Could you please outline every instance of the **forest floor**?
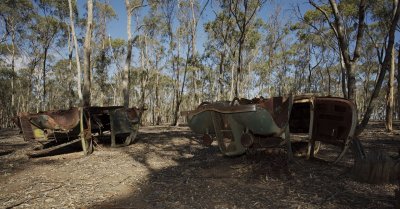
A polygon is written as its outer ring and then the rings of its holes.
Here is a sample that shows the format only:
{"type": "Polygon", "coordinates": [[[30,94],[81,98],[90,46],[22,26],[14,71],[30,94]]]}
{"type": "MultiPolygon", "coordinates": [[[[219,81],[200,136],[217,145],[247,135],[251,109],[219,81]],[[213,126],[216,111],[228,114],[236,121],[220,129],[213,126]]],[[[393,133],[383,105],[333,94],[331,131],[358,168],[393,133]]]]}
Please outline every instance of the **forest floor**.
{"type": "MultiPolygon", "coordinates": [[[[0,130],[0,208],[394,208],[395,200],[394,191],[398,188],[398,184],[373,185],[356,181],[351,174],[353,159],[350,151],[337,166],[330,163],[338,153],[338,149],[324,144],[314,160],[307,160],[302,157],[296,157],[293,163],[287,164],[285,153],[268,154],[263,152],[252,156],[226,157],[222,156],[215,142],[209,148],[201,145],[194,134],[186,127],[158,127],[141,127],[138,135],[139,141],[127,147],[113,148],[103,145],[97,147],[93,154],[85,157],[79,150],[70,150],[58,155],[36,158],[29,158],[25,155],[33,146],[24,141],[17,130],[0,130]]],[[[396,156],[400,145],[400,131],[389,134],[385,132],[383,123],[374,123],[370,124],[361,137],[361,141],[367,151],[373,149],[380,149],[396,156]]],[[[398,131],[400,125],[398,121],[395,127],[398,131]]]]}

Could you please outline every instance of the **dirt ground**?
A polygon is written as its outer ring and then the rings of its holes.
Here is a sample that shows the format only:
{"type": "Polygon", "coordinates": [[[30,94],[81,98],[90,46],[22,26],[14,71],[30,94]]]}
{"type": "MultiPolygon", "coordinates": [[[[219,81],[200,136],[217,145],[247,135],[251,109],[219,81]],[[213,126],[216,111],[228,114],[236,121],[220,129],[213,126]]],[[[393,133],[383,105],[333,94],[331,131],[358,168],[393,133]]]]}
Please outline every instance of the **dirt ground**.
{"type": "MultiPolygon", "coordinates": [[[[287,164],[285,152],[267,154],[262,152],[255,155],[230,158],[221,155],[215,142],[209,148],[198,143],[198,137],[185,127],[141,127],[138,135],[139,141],[127,147],[113,148],[98,145],[93,155],[83,156],[82,152],[70,150],[62,154],[38,158],[29,158],[25,155],[33,146],[24,141],[17,130],[0,130],[0,208],[298,208],[394,208],[395,201],[394,192],[398,184],[373,185],[356,181],[351,175],[352,157],[351,151],[337,166],[330,163],[338,153],[338,149],[324,144],[314,160],[297,157],[293,163],[287,164]]],[[[396,156],[400,145],[400,131],[389,134],[383,131],[383,123],[372,123],[360,139],[367,151],[373,149],[382,149],[396,156]]],[[[397,122],[396,131],[400,128],[397,122]]]]}

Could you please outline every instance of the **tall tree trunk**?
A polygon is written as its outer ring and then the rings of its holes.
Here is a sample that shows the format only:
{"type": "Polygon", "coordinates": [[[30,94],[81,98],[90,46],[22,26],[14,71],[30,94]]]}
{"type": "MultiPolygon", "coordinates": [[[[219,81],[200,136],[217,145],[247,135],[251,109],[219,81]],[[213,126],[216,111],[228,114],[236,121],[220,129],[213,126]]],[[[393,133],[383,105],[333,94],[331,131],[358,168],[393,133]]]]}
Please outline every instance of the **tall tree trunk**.
{"type": "Polygon", "coordinates": [[[15,30],[12,30],[12,57],[11,64],[12,72],[11,89],[11,107],[12,115],[16,115],[16,111],[17,111],[15,107],[15,86],[14,88],[15,82],[15,73],[16,75],[15,68],[15,57],[16,53],[15,48],[15,30]]]}
{"type": "Polygon", "coordinates": [[[394,47],[395,37],[395,32],[397,24],[399,20],[400,14],[400,1],[397,1],[396,4],[393,9],[394,16],[391,22],[390,28],[388,34],[388,42],[387,46],[385,50],[385,57],[383,62],[381,65],[381,69],[373,92],[369,101],[369,104],[367,109],[360,124],[357,126],[355,135],[357,136],[362,133],[366,126],[376,105],[376,98],[378,97],[386,72],[390,70],[393,53],[392,47],[393,48],[394,47]]]}
{"type": "MultiPolygon", "coordinates": [[[[195,66],[197,63],[197,51],[196,47],[197,31],[197,20],[195,14],[194,4],[194,0],[190,0],[191,10],[192,14],[191,29],[191,37],[192,52],[191,59],[190,58],[192,67],[197,67],[195,66]]],[[[196,70],[193,70],[193,80],[194,90],[193,88],[194,94],[194,100],[198,105],[200,102],[200,98],[198,93],[197,80],[197,74],[196,70]]]]}
{"type": "MultiPolygon", "coordinates": [[[[188,68],[189,66],[190,53],[190,48],[189,46],[187,47],[185,63],[184,69],[182,82],[180,88],[180,89],[177,95],[178,96],[177,99],[175,109],[173,125],[177,126],[180,124],[178,123],[180,108],[181,103],[182,105],[183,98],[183,94],[185,86],[188,68]]],[[[178,36],[178,59],[179,61],[180,47],[180,40],[178,36]]],[[[189,37],[187,34],[186,39],[186,43],[189,43],[189,37]]],[[[179,78],[178,80],[178,86],[179,84],[179,78]]],[[[179,67],[179,62],[178,65],[179,67]]]]}
{"type": "Polygon", "coordinates": [[[312,46],[308,47],[307,51],[307,55],[306,55],[308,59],[308,71],[307,84],[308,82],[307,89],[307,93],[310,93],[311,91],[312,84],[311,80],[312,76],[311,57],[311,47],[312,46]]]}
{"type": "Polygon", "coordinates": [[[43,83],[43,91],[41,107],[40,109],[43,111],[46,110],[46,105],[47,107],[46,102],[46,67],[47,57],[48,47],[45,47],[44,50],[43,67],[42,75],[43,83]]]}
{"type": "Polygon", "coordinates": [[[309,61],[308,68],[308,79],[307,77],[308,82],[307,93],[310,93],[311,91],[312,84],[311,80],[312,72],[311,68],[311,64],[309,61]]]}
{"type": "MultiPolygon", "coordinates": [[[[83,119],[83,108],[81,108],[85,106],[83,99],[83,93],[82,95],[81,81],[82,77],[78,48],[78,44],[76,36],[74,24],[74,20],[72,4],[71,0],[68,0],[69,5],[70,19],[70,25],[75,48],[77,69],[77,80],[78,88],[77,88],[79,100],[80,110],[80,126],[79,124],[80,130],[80,136],[83,150],[85,154],[89,154],[90,150],[87,150],[87,145],[91,142],[86,141],[84,132],[83,119]]],[[[89,1],[88,4],[88,17],[89,15],[89,7],[91,6],[92,7],[93,5],[89,5],[89,1]]],[[[76,6],[76,1],[75,4],[76,6]]]]}
{"type": "Polygon", "coordinates": [[[347,93],[348,99],[352,100],[356,105],[356,84],[355,73],[355,69],[356,63],[355,62],[351,62],[346,64],[347,82],[347,88],[348,92],[347,93]]]}
{"type": "Polygon", "coordinates": [[[329,16],[325,10],[317,5],[311,0],[309,0],[309,3],[323,13],[326,18],[338,41],[338,45],[340,52],[341,57],[341,61],[343,61],[345,69],[347,76],[347,98],[351,100],[356,104],[356,88],[355,69],[357,62],[360,57],[361,53],[362,42],[364,35],[365,27],[366,1],[364,0],[360,0],[358,7],[358,17],[357,28],[356,41],[353,53],[353,57],[351,59],[350,50],[350,45],[346,35],[346,31],[342,16],[338,6],[336,0],[329,0],[331,10],[334,17],[334,23],[331,22],[329,16]]]}
{"type": "MultiPolygon", "coordinates": [[[[72,58],[73,54],[72,39],[71,29],[72,28],[68,27],[68,64],[68,69],[71,73],[72,71],[72,58]]],[[[68,83],[69,89],[68,89],[70,93],[68,100],[69,102],[69,108],[71,108],[74,104],[74,93],[72,83],[72,79],[69,78],[69,82],[68,83]]]]}
{"type": "Polygon", "coordinates": [[[400,120],[400,45],[399,45],[397,61],[397,119],[400,120]]]}
{"type": "Polygon", "coordinates": [[[394,99],[394,81],[395,61],[395,49],[396,48],[392,47],[391,51],[392,54],[390,63],[390,67],[388,85],[387,99],[386,106],[386,125],[386,130],[389,132],[393,131],[393,119],[394,99]]]}
{"type": "Polygon", "coordinates": [[[90,61],[91,53],[91,45],[93,26],[92,21],[93,23],[93,0],[88,0],[87,3],[87,11],[88,15],[87,17],[86,32],[84,46],[84,76],[83,95],[83,99],[84,99],[83,103],[85,107],[89,107],[91,104],[91,65],[90,61]]]}
{"type": "Polygon", "coordinates": [[[235,78],[234,80],[235,75],[234,74],[235,64],[233,63],[231,67],[231,87],[230,96],[230,100],[233,100],[234,96],[234,90],[235,92],[234,88],[235,90],[234,85],[235,78]]]}
{"type": "Polygon", "coordinates": [[[146,67],[146,62],[145,60],[147,59],[145,51],[146,39],[145,37],[144,40],[140,41],[141,44],[145,44],[141,46],[141,57],[140,55],[141,61],[141,68],[142,72],[140,74],[140,101],[141,105],[144,105],[145,103],[145,97],[146,91],[145,87],[146,83],[145,82],[146,71],[147,65],[146,67]]]}
{"type": "Polygon", "coordinates": [[[129,107],[129,99],[130,74],[130,68],[132,52],[132,45],[133,43],[131,29],[131,21],[132,9],[129,0],[125,0],[125,4],[127,12],[127,34],[128,38],[127,49],[127,53],[126,57],[124,70],[123,75],[123,80],[122,84],[123,90],[123,99],[124,99],[123,103],[125,108],[129,107]]]}
{"type": "Polygon", "coordinates": [[[218,84],[219,88],[219,92],[217,98],[218,101],[222,99],[224,94],[223,78],[224,70],[224,63],[225,53],[221,53],[219,67],[218,84]]]}
{"type": "Polygon", "coordinates": [[[340,56],[341,77],[341,81],[342,93],[344,98],[348,98],[348,96],[346,86],[346,76],[345,65],[343,60],[343,56],[341,52],[339,52],[340,56]]]}
{"type": "Polygon", "coordinates": [[[329,68],[327,68],[328,80],[328,95],[331,96],[331,74],[329,68]]]}
{"type": "Polygon", "coordinates": [[[237,70],[234,81],[235,81],[234,93],[234,97],[237,98],[239,98],[239,93],[238,88],[240,80],[241,71],[242,65],[242,47],[244,40],[241,38],[239,42],[238,55],[238,63],[237,70]]]}
{"type": "Polygon", "coordinates": [[[369,95],[369,88],[370,76],[371,78],[370,74],[371,72],[369,68],[366,73],[366,78],[364,82],[364,99],[365,97],[364,102],[364,104],[362,108],[362,110],[364,113],[367,108],[368,102],[367,104],[367,99],[369,95]]]}
{"type": "MultiPolygon", "coordinates": [[[[156,99],[155,103],[156,107],[155,109],[156,121],[156,125],[160,125],[161,121],[161,117],[160,112],[161,109],[160,105],[159,92],[159,87],[160,83],[159,80],[159,72],[157,72],[156,76],[156,80],[155,95],[155,101],[156,99]]],[[[157,65],[156,63],[156,69],[158,70],[157,65]]]]}
{"type": "MultiPolygon", "coordinates": [[[[178,35],[178,44],[176,62],[176,74],[175,93],[175,103],[176,101],[175,107],[172,125],[175,126],[179,125],[178,123],[180,106],[181,104],[181,99],[182,95],[180,95],[179,85],[180,67],[180,50],[181,44],[180,39],[180,35],[178,35]]],[[[187,59],[186,62],[187,64],[187,59]]]]}
{"type": "Polygon", "coordinates": [[[80,63],[79,53],[78,48],[78,44],[75,31],[74,22],[74,18],[73,13],[72,4],[71,0],[68,0],[69,4],[70,18],[70,24],[73,41],[75,50],[75,56],[77,67],[77,74],[76,78],[77,82],[77,89],[79,101],[79,104],[82,105],[83,99],[81,83],[82,75],[80,63]]]}

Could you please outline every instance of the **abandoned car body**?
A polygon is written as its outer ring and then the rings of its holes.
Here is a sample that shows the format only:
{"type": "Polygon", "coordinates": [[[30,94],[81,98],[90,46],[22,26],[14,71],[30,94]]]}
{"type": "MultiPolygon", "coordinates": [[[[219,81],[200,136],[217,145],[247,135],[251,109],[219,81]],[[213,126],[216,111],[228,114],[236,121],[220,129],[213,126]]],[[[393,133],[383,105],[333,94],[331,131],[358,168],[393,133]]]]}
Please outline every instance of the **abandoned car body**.
{"type": "Polygon", "coordinates": [[[290,159],[292,155],[292,142],[301,141],[307,142],[307,157],[312,157],[319,147],[319,142],[333,144],[341,147],[341,151],[335,161],[336,162],[340,160],[348,149],[354,133],[356,124],[356,109],[354,104],[348,100],[342,98],[332,97],[298,96],[294,97],[290,96],[288,98],[278,97],[273,97],[268,99],[260,98],[256,98],[252,100],[242,99],[235,99],[231,102],[218,102],[210,103],[204,102],[196,109],[187,113],[188,125],[195,133],[203,134],[203,143],[209,145],[213,142],[214,136],[222,153],[228,156],[240,155],[248,151],[260,148],[266,148],[275,147],[286,145],[290,159]]]}
{"type": "Polygon", "coordinates": [[[82,143],[83,149],[87,155],[93,151],[93,137],[99,137],[104,136],[104,133],[108,133],[111,138],[111,146],[116,146],[117,142],[117,137],[123,137],[122,144],[127,145],[131,144],[135,140],[138,130],[141,116],[145,108],[124,108],[120,106],[111,106],[107,107],[89,107],[83,108],[82,115],[80,108],[74,107],[67,110],[60,110],[41,112],[32,114],[26,113],[20,113],[15,121],[20,129],[23,136],[26,141],[37,142],[42,145],[41,148],[48,148],[37,152],[32,152],[31,155],[39,155],[47,150],[52,150],[66,146],[81,140],[79,136],[83,131],[83,136],[86,143],[82,143]],[[81,117],[84,122],[80,125],[81,117]]]}

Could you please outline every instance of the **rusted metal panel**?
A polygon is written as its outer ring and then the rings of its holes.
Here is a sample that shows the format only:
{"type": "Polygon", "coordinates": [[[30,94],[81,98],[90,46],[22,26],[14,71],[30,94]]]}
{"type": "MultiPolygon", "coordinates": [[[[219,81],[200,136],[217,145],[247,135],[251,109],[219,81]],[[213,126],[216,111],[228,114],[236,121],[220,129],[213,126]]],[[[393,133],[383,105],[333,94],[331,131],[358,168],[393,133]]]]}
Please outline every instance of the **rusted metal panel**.
{"type": "Polygon", "coordinates": [[[31,126],[33,125],[29,122],[29,118],[26,116],[20,116],[19,118],[19,122],[25,141],[33,141],[35,138],[34,131],[34,127],[31,126]]]}
{"type": "Polygon", "coordinates": [[[332,143],[344,143],[348,136],[353,136],[356,121],[355,112],[356,114],[354,105],[350,101],[336,98],[316,98],[315,102],[314,117],[314,123],[312,137],[321,141],[332,143]]]}
{"type": "Polygon", "coordinates": [[[75,107],[68,110],[64,110],[50,111],[30,115],[30,122],[38,127],[42,129],[53,129],[68,130],[72,129],[78,125],[79,121],[79,109],[75,107]]]}
{"type": "Polygon", "coordinates": [[[269,99],[257,98],[251,100],[245,99],[236,99],[230,102],[202,103],[197,109],[187,113],[188,119],[188,123],[191,129],[197,133],[205,134],[203,138],[205,144],[210,144],[210,139],[209,135],[215,134],[218,145],[220,149],[224,154],[230,156],[244,154],[248,148],[259,142],[259,138],[278,138],[284,140],[285,130],[288,126],[289,114],[292,103],[292,97],[285,99],[277,97],[269,99]]]}
{"type": "Polygon", "coordinates": [[[116,109],[109,112],[110,116],[110,124],[111,122],[112,131],[116,134],[130,133],[130,132],[134,131],[133,125],[139,123],[139,118],[135,110],[120,108],[121,109],[116,109]]]}

